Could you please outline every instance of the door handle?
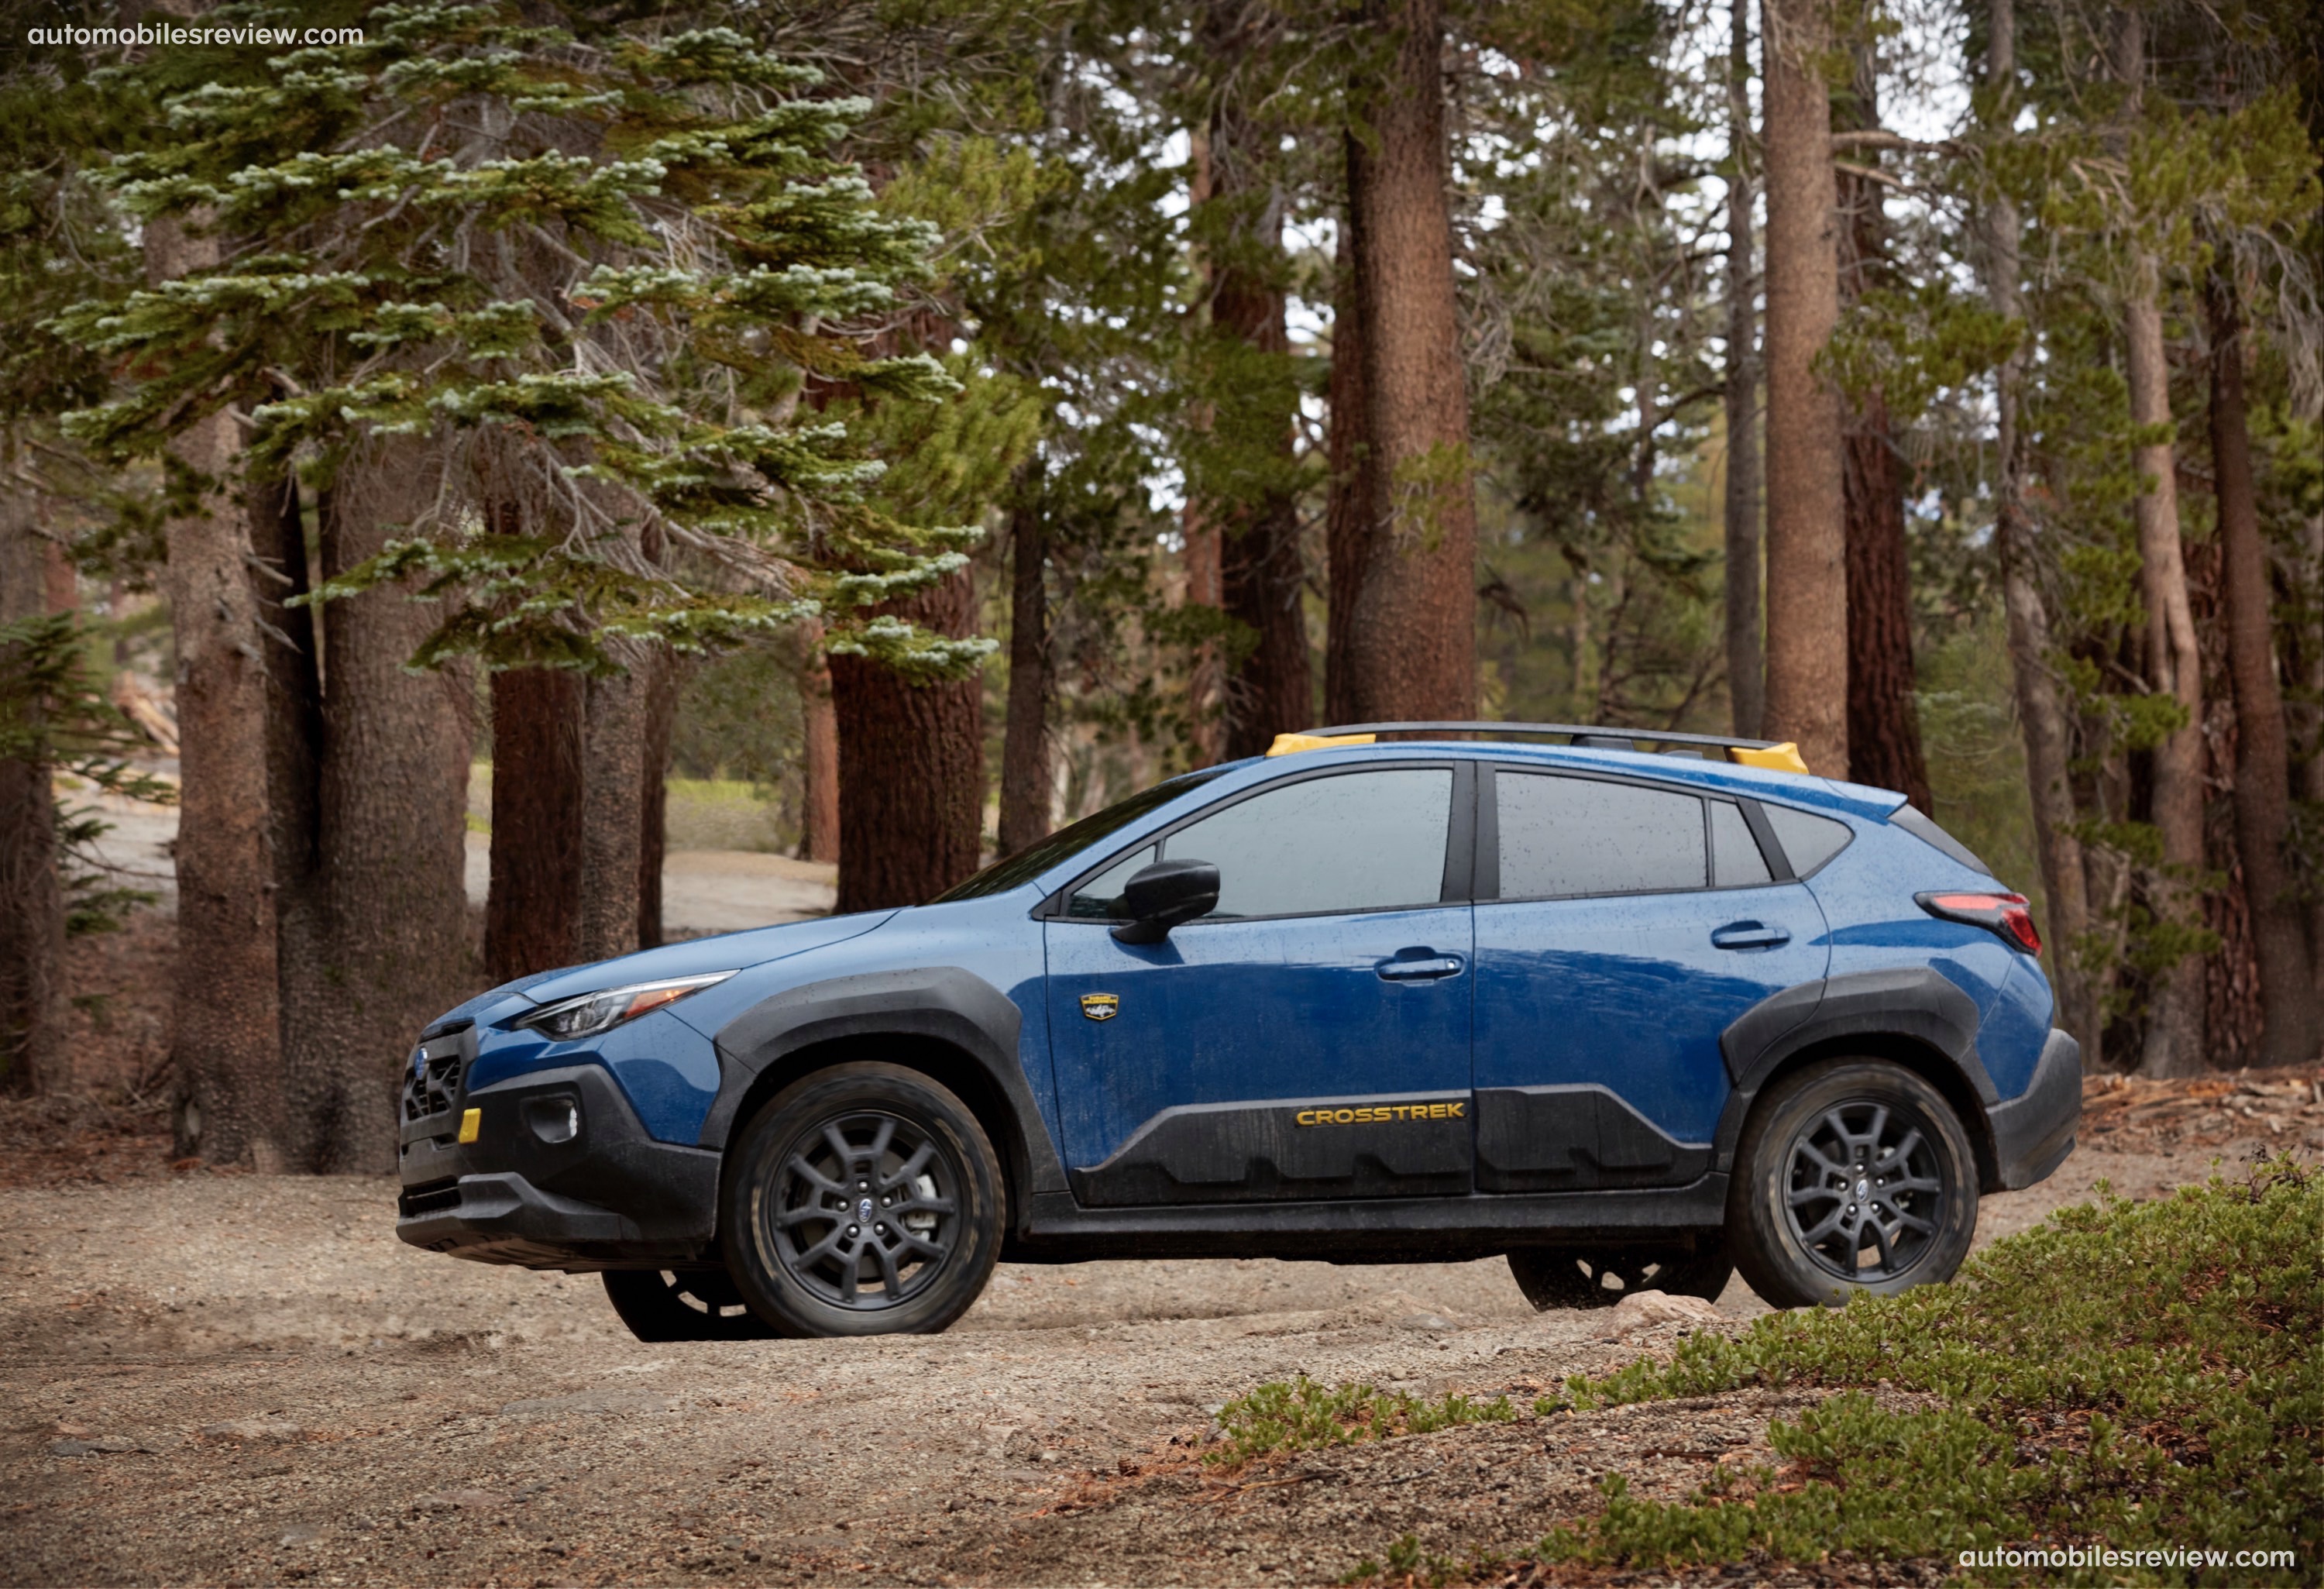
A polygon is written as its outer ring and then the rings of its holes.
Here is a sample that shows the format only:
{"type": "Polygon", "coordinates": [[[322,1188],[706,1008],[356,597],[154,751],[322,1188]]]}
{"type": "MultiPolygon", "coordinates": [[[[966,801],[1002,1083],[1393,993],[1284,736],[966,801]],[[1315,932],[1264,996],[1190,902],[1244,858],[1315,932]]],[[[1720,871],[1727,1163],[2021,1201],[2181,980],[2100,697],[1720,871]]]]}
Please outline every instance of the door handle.
{"type": "Polygon", "coordinates": [[[1712,946],[1723,949],[1772,948],[1789,943],[1791,935],[1786,929],[1755,920],[1745,920],[1727,924],[1713,930],[1711,936],[1712,946]]]}
{"type": "Polygon", "coordinates": [[[1397,981],[1435,980],[1457,975],[1462,970],[1464,964],[1461,956],[1447,955],[1424,958],[1385,960],[1376,965],[1376,974],[1384,980],[1397,981]]]}

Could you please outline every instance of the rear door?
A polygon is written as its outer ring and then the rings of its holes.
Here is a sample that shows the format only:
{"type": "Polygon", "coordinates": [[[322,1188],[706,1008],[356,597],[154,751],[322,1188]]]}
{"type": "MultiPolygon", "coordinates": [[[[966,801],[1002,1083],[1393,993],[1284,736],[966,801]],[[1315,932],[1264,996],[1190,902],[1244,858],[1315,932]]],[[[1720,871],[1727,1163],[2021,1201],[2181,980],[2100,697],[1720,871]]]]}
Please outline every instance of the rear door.
{"type": "Polygon", "coordinates": [[[1686,1184],[1709,1168],[1713,1131],[1730,1088],[1719,1039],[1727,1024],[1771,993],[1824,975],[1829,956],[1823,916],[1807,888],[1790,879],[1777,846],[1759,843],[1765,820],[1753,804],[1637,781],[1502,766],[1488,772],[1492,799],[1480,802],[1476,1003],[1477,1174],[1480,1190],[1515,1192],[1686,1184]]]}
{"type": "Polygon", "coordinates": [[[1475,804],[1473,764],[1447,762],[1331,768],[1286,778],[1230,799],[1105,864],[1067,891],[1047,925],[1049,1014],[1063,1137],[1077,1196],[1093,1206],[1462,1194],[1471,1187],[1470,1088],[1471,921],[1468,896],[1475,804]],[[1219,910],[1152,946],[1123,945],[1111,936],[1124,884],[1139,867],[1159,858],[1209,860],[1222,872],[1219,910]]]}

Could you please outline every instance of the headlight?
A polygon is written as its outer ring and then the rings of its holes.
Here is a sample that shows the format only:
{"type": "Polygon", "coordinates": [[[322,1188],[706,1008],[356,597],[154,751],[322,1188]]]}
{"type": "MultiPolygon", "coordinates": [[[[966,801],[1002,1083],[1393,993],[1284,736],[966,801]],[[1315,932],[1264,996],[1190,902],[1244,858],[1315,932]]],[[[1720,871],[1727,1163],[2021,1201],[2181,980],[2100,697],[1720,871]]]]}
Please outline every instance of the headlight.
{"type": "Polygon", "coordinates": [[[730,971],[631,984],[571,997],[540,1008],[514,1022],[515,1026],[534,1030],[558,1042],[591,1037],[724,981],[736,973],[730,971]]]}

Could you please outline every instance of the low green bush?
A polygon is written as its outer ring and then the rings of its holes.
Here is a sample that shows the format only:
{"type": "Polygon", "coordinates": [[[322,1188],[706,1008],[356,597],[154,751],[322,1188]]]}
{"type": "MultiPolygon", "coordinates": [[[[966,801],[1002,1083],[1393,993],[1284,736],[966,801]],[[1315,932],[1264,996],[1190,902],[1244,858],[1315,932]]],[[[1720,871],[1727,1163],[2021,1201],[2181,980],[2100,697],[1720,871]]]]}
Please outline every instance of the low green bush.
{"type": "Polygon", "coordinates": [[[2118,1550],[2295,1551],[2296,1566],[2153,1565],[1967,1570],[1973,1578],[2084,1582],[2314,1583],[2324,1567],[2324,1361],[2318,1350],[2324,1309],[2324,1177],[2281,1159],[2238,1183],[2218,1178],[2155,1203],[2102,1196],[1987,1250],[1952,1283],[1835,1309],[1773,1314],[1739,1337],[1695,1335],[1670,1360],[1570,1381],[1565,1397],[1577,1409],[1771,1385],[1850,1388],[1770,1428],[1771,1444],[1789,1467],[1723,1476],[1677,1504],[1635,1500],[1618,1475],[1607,1479],[1600,1515],[1553,1529],[1537,1547],[1545,1560],[1643,1566],[1739,1560],[1749,1555],[1812,1561],[1837,1550],[1895,1559],[2012,1547],[2105,1546],[2118,1550]],[[1885,1384],[1943,1399],[1932,1410],[1886,1410],[1863,1388],[1885,1384]]]}
{"type": "Polygon", "coordinates": [[[1224,1404],[1218,1416],[1224,1442],[1204,1455],[1205,1463],[1236,1468],[1264,1454],[1347,1445],[1408,1434],[1424,1434],[1459,1425],[1510,1421],[1519,1415],[1505,1396],[1481,1402],[1456,1393],[1431,1401],[1356,1384],[1330,1390],[1303,1375],[1291,1381],[1271,1381],[1224,1404]]]}

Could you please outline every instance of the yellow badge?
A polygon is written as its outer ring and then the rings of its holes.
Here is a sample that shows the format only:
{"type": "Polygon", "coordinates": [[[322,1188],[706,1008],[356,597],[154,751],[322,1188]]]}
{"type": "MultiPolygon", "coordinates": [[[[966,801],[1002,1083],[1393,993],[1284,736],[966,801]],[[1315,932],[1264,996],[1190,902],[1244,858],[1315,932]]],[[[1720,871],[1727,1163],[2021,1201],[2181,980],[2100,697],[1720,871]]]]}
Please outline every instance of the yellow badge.
{"type": "Polygon", "coordinates": [[[1101,993],[1082,995],[1080,1002],[1083,1012],[1087,1019],[1101,1021],[1111,1019],[1119,1012],[1120,1001],[1117,995],[1101,993]]]}

